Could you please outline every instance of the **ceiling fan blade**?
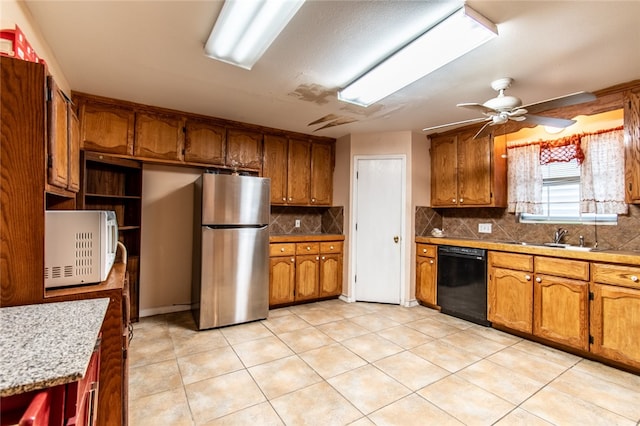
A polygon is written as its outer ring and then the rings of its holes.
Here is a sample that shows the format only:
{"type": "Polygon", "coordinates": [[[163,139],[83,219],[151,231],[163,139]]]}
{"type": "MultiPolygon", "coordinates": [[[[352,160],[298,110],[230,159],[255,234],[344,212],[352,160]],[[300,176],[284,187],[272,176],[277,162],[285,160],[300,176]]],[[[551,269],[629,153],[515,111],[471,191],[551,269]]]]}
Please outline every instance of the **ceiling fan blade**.
{"type": "Polygon", "coordinates": [[[491,132],[491,126],[493,125],[493,121],[489,121],[474,135],[473,139],[477,139],[483,137],[487,135],[491,132]]]}
{"type": "Polygon", "coordinates": [[[559,128],[565,128],[577,122],[575,120],[565,119],[526,114],[525,116],[527,122],[539,125],[549,126],[559,128]]]}
{"type": "Polygon", "coordinates": [[[592,93],[583,91],[567,95],[546,100],[522,106],[524,109],[533,114],[544,111],[583,103],[595,100],[596,96],[592,93]]]}
{"type": "Polygon", "coordinates": [[[495,109],[488,107],[482,104],[476,103],[460,103],[455,106],[474,110],[487,114],[496,113],[498,112],[495,109]]]}
{"type": "Polygon", "coordinates": [[[426,132],[430,131],[447,127],[457,126],[458,125],[476,123],[489,120],[492,118],[482,117],[478,118],[454,122],[441,125],[433,126],[422,129],[422,130],[426,132]]]}

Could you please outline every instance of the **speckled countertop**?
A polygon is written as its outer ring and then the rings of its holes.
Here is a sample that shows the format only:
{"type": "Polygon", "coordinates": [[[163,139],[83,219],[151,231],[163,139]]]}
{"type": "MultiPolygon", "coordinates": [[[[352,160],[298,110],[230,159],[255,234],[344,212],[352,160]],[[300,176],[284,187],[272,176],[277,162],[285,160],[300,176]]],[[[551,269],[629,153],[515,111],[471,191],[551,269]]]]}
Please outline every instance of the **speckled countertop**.
{"type": "Polygon", "coordinates": [[[7,396],[73,382],[83,378],[90,360],[109,302],[109,298],[93,299],[0,308],[0,396],[7,396]]]}

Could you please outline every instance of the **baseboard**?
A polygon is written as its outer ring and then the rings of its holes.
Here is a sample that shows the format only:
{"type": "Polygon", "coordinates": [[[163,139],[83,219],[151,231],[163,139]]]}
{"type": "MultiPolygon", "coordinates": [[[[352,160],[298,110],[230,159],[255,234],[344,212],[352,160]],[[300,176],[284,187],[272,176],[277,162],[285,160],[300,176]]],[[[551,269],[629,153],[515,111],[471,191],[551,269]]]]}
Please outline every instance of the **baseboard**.
{"type": "Polygon", "coordinates": [[[403,306],[406,307],[414,307],[419,305],[418,301],[415,299],[407,301],[406,301],[403,306]]]}
{"type": "Polygon", "coordinates": [[[344,295],[340,295],[339,298],[341,300],[348,303],[352,303],[356,301],[355,300],[354,298],[350,298],[344,295]]]}
{"type": "Polygon", "coordinates": [[[145,309],[141,309],[139,313],[140,318],[147,317],[164,314],[178,312],[187,311],[191,309],[191,306],[187,304],[182,305],[175,305],[153,308],[145,309]]]}

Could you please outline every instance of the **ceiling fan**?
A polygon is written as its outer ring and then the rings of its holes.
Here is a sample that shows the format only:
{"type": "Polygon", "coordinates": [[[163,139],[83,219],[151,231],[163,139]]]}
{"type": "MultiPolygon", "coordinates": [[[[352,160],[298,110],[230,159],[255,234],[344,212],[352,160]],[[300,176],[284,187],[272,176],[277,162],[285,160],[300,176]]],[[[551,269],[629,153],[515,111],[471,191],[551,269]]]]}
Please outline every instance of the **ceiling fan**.
{"type": "Polygon", "coordinates": [[[522,101],[514,96],[505,95],[505,90],[514,82],[512,78],[507,77],[495,80],[491,83],[491,87],[498,92],[498,95],[482,104],[476,103],[460,103],[456,106],[478,111],[483,117],[424,128],[423,132],[458,125],[485,122],[487,123],[474,135],[474,139],[488,135],[492,126],[506,123],[510,120],[515,121],[527,121],[534,124],[562,128],[568,127],[577,121],[574,120],[533,115],[538,112],[587,102],[597,99],[594,94],[583,91],[522,106],[522,101]]]}

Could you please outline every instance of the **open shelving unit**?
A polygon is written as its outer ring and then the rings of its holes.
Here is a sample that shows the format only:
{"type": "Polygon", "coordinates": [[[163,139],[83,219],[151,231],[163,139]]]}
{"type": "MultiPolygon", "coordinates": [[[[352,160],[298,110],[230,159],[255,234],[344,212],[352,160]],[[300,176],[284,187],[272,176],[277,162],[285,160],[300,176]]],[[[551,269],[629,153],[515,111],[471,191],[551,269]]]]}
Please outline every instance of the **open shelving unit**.
{"type": "Polygon", "coordinates": [[[117,218],[119,239],[125,246],[128,254],[127,263],[127,271],[129,275],[130,307],[131,321],[137,321],[139,317],[139,271],[141,228],[142,184],[142,164],[138,161],[109,156],[105,154],[83,151],[81,155],[81,186],[78,198],[78,208],[86,210],[114,210],[117,218]]]}

